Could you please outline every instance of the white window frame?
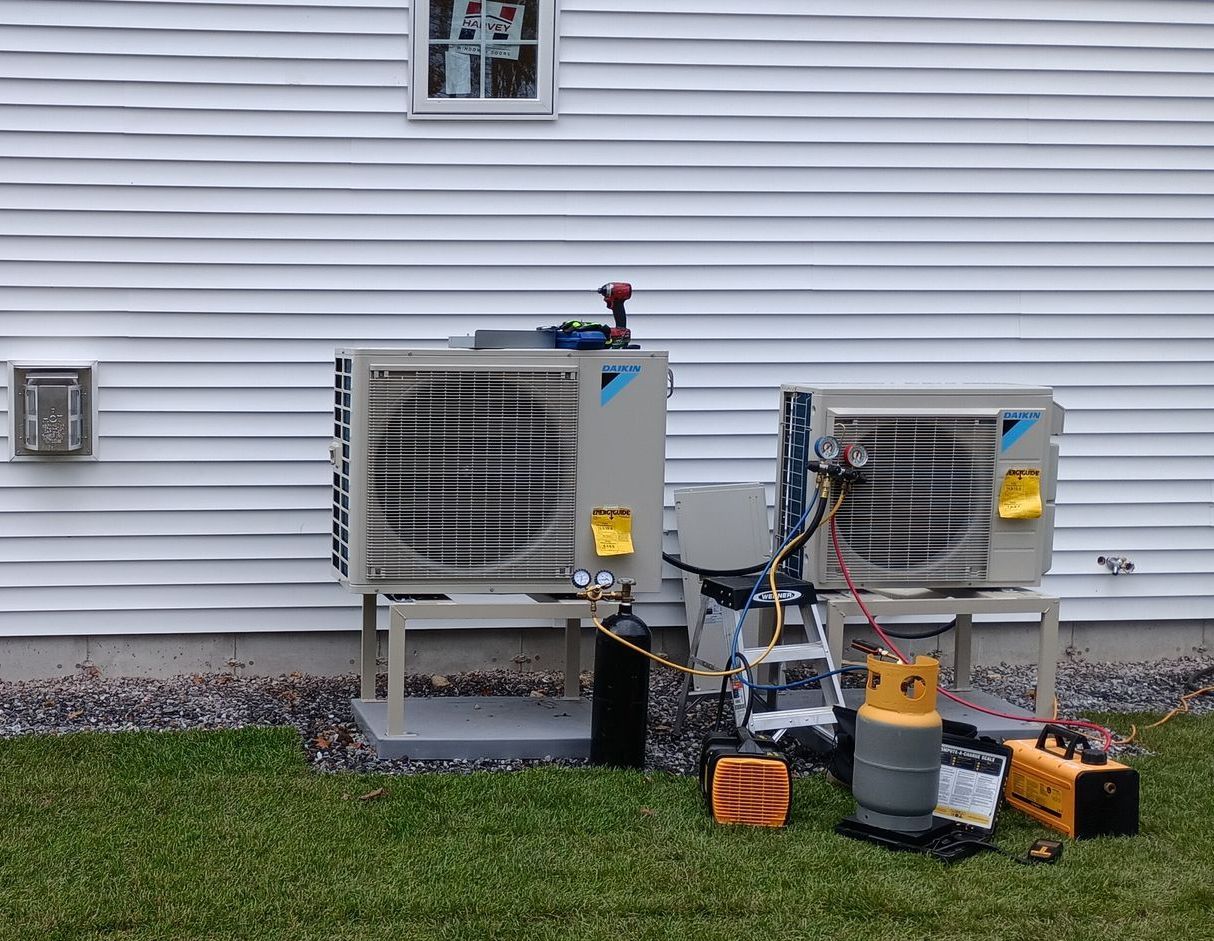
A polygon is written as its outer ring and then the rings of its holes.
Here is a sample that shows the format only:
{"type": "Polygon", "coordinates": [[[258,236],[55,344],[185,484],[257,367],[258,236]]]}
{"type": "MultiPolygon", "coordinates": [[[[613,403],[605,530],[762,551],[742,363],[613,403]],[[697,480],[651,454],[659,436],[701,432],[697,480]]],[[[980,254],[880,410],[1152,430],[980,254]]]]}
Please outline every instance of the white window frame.
{"type": "Polygon", "coordinates": [[[552,120],[557,114],[556,64],[558,60],[557,37],[558,0],[523,0],[539,4],[537,28],[537,99],[453,98],[428,98],[430,0],[412,0],[410,12],[411,59],[408,98],[408,118],[413,119],[509,119],[552,120]]]}

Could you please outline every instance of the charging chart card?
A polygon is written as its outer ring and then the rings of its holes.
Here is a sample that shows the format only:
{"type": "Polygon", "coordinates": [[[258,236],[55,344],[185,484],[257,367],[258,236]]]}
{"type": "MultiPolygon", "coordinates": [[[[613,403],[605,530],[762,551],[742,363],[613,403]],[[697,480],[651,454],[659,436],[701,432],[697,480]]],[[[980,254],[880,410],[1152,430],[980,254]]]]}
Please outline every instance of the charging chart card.
{"type": "Polygon", "coordinates": [[[946,743],[942,744],[938,804],[934,811],[935,815],[989,830],[993,828],[1008,761],[1007,756],[990,751],[946,743]]]}
{"type": "Polygon", "coordinates": [[[632,554],[634,550],[632,539],[632,518],[631,509],[627,507],[597,507],[592,510],[591,524],[595,542],[596,551],[599,556],[611,556],[632,554]]]}

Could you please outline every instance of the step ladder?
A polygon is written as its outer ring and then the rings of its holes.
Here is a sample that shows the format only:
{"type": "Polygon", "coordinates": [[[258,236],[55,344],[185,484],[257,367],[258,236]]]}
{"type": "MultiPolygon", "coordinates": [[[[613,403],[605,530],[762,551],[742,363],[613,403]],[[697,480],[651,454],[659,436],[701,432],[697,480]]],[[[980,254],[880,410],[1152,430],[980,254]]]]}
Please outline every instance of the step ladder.
{"type": "MultiPolygon", "coordinates": [[[[818,611],[818,598],[813,584],[790,576],[778,575],[777,586],[784,612],[784,636],[788,636],[791,625],[788,616],[791,607],[799,610],[805,635],[805,642],[778,644],[752,672],[756,684],[779,685],[787,665],[795,663],[804,667],[813,676],[832,673],[835,669],[827,641],[826,630],[818,611]]],[[[843,705],[842,691],[837,673],[804,689],[821,688],[823,705],[779,709],[780,692],[751,690],[737,678],[729,678],[733,709],[739,726],[744,721],[751,695],[758,696],[746,725],[749,731],[769,733],[778,739],[786,730],[834,725],[833,706],[843,705]]],[[[688,666],[722,670],[725,666],[708,663],[698,656],[710,600],[738,613],[744,608],[754,585],[754,577],[704,577],[701,582],[701,605],[691,638],[688,666]]],[[[767,623],[761,634],[769,637],[774,625],[775,600],[769,589],[760,589],[751,603],[748,615],[761,612],[767,623]]],[[[684,673],[674,731],[682,733],[691,685],[691,676],[684,673]]],[[[741,652],[748,662],[756,661],[767,647],[765,642],[755,647],[743,647],[741,652]]],[[[729,648],[735,629],[723,617],[722,625],[729,648]]]]}

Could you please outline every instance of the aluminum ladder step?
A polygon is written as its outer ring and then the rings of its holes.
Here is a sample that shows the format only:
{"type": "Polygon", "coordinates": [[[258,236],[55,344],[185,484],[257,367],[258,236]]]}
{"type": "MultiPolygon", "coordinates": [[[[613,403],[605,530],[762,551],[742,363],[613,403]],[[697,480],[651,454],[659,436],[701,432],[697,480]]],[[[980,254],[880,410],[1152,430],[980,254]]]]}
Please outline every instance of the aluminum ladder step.
{"type": "MultiPolygon", "coordinates": [[[[827,643],[825,629],[815,605],[798,606],[806,635],[806,642],[777,645],[758,666],[759,671],[767,664],[774,666],[797,663],[813,677],[831,674],[817,684],[822,693],[824,704],[820,706],[780,709],[764,710],[760,703],[777,694],[766,694],[760,690],[746,690],[743,696],[734,698],[735,717],[740,721],[746,716],[748,701],[756,696],[755,707],[748,712],[747,727],[753,732],[779,732],[790,729],[825,726],[832,726],[835,722],[833,706],[843,702],[841,687],[827,643]]],[[[757,661],[766,648],[761,646],[745,648],[742,653],[751,664],[757,661]]]]}
{"type": "MultiPolygon", "coordinates": [[[[826,660],[826,654],[824,646],[820,643],[812,643],[777,645],[759,666],[768,663],[786,663],[796,661],[826,660]]],[[[763,647],[745,648],[741,651],[747,662],[754,664],[767,648],[763,647]]]]}
{"type": "Polygon", "coordinates": [[[829,706],[823,706],[753,713],[748,724],[749,729],[756,732],[834,724],[835,720],[833,708],[829,706]]]}
{"type": "MultiPolygon", "coordinates": [[[[797,605],[807,637],[806,642],[776,645],[765,659],[757,665],[758,671],[769,665],[774,668],[784,664],[798,663],[811,675],[834,674],[833,660],[827,642],[825,627],[815,604],[797,605]]],[[[844,703],[838,675],[830,675],[819,683],[825,704],[821,706],[763,711],[759,703],[754,704],[760,708],[751,709],[747,726],[752,731],[775,731],[804,727],[829,726],[834,724],[833,705],[844,703]]],[[[704,661],[699,656],[699,644],[705,624],[709,600],[704,596],[701,601],[700,612],[691,636],[689,664],[703,665],[704,661]]],[[[734,715],[740,723],[746,714],[749,697],[757,695],[766,699],[762,691],[741,690],[733,699],[734,715]]],[[[675,724],[675,730],[681,732],[685,718],[691,678],[685,676],[682,683],[675,724]]],[[[767,648],[763,646],[742,648],[741,653],[753,664],[767,648]]],[[[726,643],[732,643],[734,631],[722,620],[726,643]]]]}

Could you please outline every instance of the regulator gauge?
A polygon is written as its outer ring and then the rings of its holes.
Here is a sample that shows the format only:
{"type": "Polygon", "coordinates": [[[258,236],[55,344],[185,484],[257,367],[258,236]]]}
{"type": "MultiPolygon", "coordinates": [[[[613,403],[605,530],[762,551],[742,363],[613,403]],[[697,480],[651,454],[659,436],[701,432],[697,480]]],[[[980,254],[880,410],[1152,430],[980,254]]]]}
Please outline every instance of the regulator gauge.
{"type": "Polygon", "coordinates": [[[820,460],[828,461],[832,461],[838,458],[841,448],[839,440],[835,436],[825,435],[817,438],[814,443],[814,451],[820,460]]]}
{"type": "Polygon", "coordinates": [[[867,451],[862,445],[856,444],[847,445],[843,450],[843,456],[845,461],[850,467],[857,468],[865,466],[869,460],[869,456],[867,451]]]}
{"type": "Polygon", "coordinates": [[[611,588],[615,583],[616,579],[613,573],[605,569],[597,572],[595,576],[595,582],[597,586],[605,590],[611,588]]]}
{"type": "Polygon", "coordinates": [[[573,571],[571,575],[571,580],[574,586],[580,590],[584,590],[592,584],[593,578],[589,570],[582,568],[578,568],[573,571]]]}

